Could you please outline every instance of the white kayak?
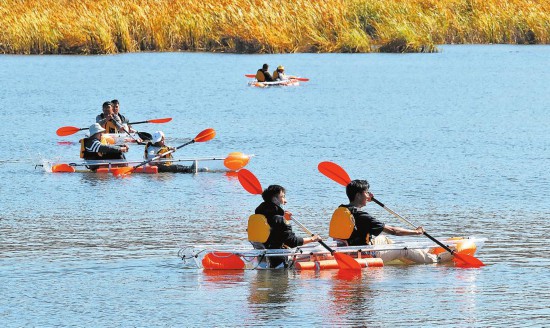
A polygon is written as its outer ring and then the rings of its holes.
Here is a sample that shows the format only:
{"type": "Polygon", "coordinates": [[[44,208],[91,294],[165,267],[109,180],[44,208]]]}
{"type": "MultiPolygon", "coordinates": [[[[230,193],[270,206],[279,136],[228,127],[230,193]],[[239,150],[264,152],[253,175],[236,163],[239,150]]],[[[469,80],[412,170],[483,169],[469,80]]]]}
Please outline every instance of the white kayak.
{"type": "Polygon", "coordinates": [[[276,86],[298,86],[300,85],[299,80],[295,79],[290,79],[288,80],[282,81],[264,82],[260,82],[256,80],[254,81],[248,82],[249,86],[265,88],[265,87],[276,86]]]}

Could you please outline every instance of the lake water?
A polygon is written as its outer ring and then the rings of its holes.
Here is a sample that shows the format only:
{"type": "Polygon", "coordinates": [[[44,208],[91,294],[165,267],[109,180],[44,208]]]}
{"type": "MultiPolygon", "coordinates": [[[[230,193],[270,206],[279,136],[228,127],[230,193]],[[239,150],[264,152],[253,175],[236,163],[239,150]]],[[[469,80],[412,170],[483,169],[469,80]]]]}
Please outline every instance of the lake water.
{"type": "MultiPolygon", "coordinates": [[[[463,327],[546,326],[550,325],[550,252],[545,240],[550,229],[550,91],[550,46],[443,46],[437,54],[323,54],[245,55],[195,53],[146,53],[105,56],[0,56],[0,324],[4,327],[35,326],[367,326],[371,327],[450,326],[463,327]],[[246,219],[261,200],[243,191],[235,177],[220,173],[144,175],[136,174],[124,179],[90,174],[51,174],[33,166],[43,159],[78,160],[78,144],[58,144],[62,141],[77,142],[82,134],[60,138],[54,132],[62,126],[88,127],[100,112],[102,102],[115,98],[121,100],[121,110],[132,122],[172,116],[170,124],[134,126],[149,133],[161,128],[175,147],[209,126],[218,131],[214,141],[190,145],[176,152],[175,157],[225,155],[234,150],[256,155],[247,166],[265,186],[276,183],[286,187],[290,211],[312,230],[326,237],[331,213],[337,205],[346,201],[344,189],[317,172],[317,163],[328,160],[341,164],[353,178],[368,179],[375,197],[437,238],[474,235],[490,239],[476,256],[488,265],[480,270],[428,265],[396,266],[365,270],[360,278],[350,279],[335,272],[301,273],[292,271],[201,272],[176,256],[183,245],[204,243],[245,244],[246,219]],[[288,73],[311,78],[297,87],[260,89],[247,86],[246,73],[254,73],[265,61],[273,68],[283,63],[288,73]]],[[[391,225],[403,225],[374,204],[368,204],[367,211],[391,225]]],[[[143,149],[133,144],[127,157],[139,160],[143,149]]]]}

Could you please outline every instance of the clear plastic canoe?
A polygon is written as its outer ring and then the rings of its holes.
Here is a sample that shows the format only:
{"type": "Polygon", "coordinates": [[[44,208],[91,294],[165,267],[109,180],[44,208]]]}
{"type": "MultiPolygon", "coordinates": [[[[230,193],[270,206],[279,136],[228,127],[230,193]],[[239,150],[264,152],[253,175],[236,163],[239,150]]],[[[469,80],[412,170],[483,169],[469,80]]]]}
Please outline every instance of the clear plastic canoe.
{"type": "MultiPolygon", "coordinates": [[[[290,249],[256,249],[250,243],[241,245],[216,245],[212,244],[198,245],[189,245],[181,248],[178,255],[184,262],[189,263],[201,269],[205,268],[205,261],[217,261],[221,263],[227,260],[239,258],[245,265],[240,269],[265,269],[266,258],[275,257],[283,257],[287,259],[289,268],[302,269],[328,269],[337,267],[336,262],[328,250],[316,243],[290,249]]],[[[406,253],[409,249],[436,255],[439,263],[452,263],[452,256],[438,256],[447,252],[443,249],[429,240],[424,241],[417,241],[395,242],[391,244],[337,247],[335,243],[329,246],[336,252],[347,254],[357,259],[363,267],[378,267],[389,264],[413,264],[414,262],[404,258],[398,258],[390,262],[386,262],[382,260],[388,252],[406,253]]],[[[441,240],[444,244],[454,251],[473,256],[475,252],[483,246],[487,239],[479,237],[472,236],[468,237],[457,237],[441,240]]],[[[208,268],[213,268],[209,263],[208,268]]]]}

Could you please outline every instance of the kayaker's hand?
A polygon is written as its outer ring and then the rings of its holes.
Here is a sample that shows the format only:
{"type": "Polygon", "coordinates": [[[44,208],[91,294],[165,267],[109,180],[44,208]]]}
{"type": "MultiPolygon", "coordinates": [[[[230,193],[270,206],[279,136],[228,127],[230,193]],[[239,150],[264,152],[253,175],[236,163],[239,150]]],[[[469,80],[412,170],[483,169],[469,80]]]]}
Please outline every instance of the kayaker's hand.
{"type": "Polygon", "coordinates": [[[417,227],[415,230],[417,233],[419,235],[423,234],[425,231],[423,227],[421,226],[417,227]]]}
{"type": "Polygon", "coordinates": [[[126,145],[122,145],[120,148],[121,152],[128,152],[129,147],[126,145]]]}
{"type": "Polygon", "coordinates": [[[373,193],[369,192],[367,192],[368,196],[367,201],[368,202],[372,201],[372,197],[373,199],[374,197],[373,193]]]}
{"type": "Polygon", "coordinates": [[[284,216],[285,220],[289,221],[292,220],[292,213],[288,211],[285,211],[285,212],[284,216]]]}
{"type": "Polygon", "coordinates": [[[312,237],[312,242],[317,242],[322,241],[322,239],[319,235],[315,235],[313,236],[312,237]]]}

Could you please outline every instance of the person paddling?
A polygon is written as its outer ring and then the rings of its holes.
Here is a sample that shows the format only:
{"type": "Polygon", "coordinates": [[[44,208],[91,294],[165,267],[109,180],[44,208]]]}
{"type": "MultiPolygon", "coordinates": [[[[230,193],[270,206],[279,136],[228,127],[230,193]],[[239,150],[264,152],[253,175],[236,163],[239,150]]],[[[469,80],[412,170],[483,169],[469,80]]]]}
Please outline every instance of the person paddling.
{"type": "Polygon", "coordinates": [[[289,77],[285,74],[285,70],[284,66],[280,65],[279,65],[275,71],[273,73],[273,79],[276,81],[285,81],[289,80],[289,77]]]}
{"type": "MultiPolygon", "coordinates": [[[[261,193],[264,201],[256,208],[255,213],[263,215],[267,221],[269,228],[269,235],[267,239],[263,244],[264,248],[269,249],[293,248],[321,240],[320,236],[317,235],[310,237],[303,238],[295,235],[290,224],[292,214],[281,207],[286,204],[286,189],[279,185],[271,185],[261,193]]],[[[288,267],[287,257],[269,257],[269,266],[272,268],[288,267]]]]}
{"type": "Polygon", "coordinates": [[[258,69],[258,70],[255,77],[258,82],[273,82],[274,80],[270,73],[269,72],[269,67],[267,63],[266,63],[264,64],[263,64],[262,68],[258,69]]]}
{"type": "MultiPolygon", "coordinates": [[[[86,160],[95,160],[118,159],[125,159],[124,154],[130,148],[126,145],[117,146],[115,145],[106,145],[101,143],[102,135],[106,130],[98,123],[95,123],[89,127],[90,137],[86,138],[80,140],[81,146],[81,150],[80,157],[86,160]]],[[[92,170],[96,170],[100,166],[95,165],[88,167],[92,170]]]]}
{"type": "Polygon", "coordinates": [[[111,101],[113,112],[113,116],[118,118],[117,122],[120,122],[121,127],[125,129],[127,131],[131,133],[133,133],[137,132],[137,131],[133,129],[129,123],[129,119],[120,113],[120,104],[119,100],[115,99],[111,100],[111,101]]]}
{"type": "MultiPolygon", "coordinates": [[[[144,158],[148,160],[165,153],[175,149],[174,147],[170,147],[165,144],[165,134],[161,131],[155,131],[152,136],[152,140],[146,144],[144,152],[144,158]]],[[[158,166],[158,172],[186,173],[195,173],[196,168],[194,164],[190,166],[180,165],[174,164],[170,161],[158,162],[155,161],[150,164],[158,166]]],[[[161,158],[164,159],[173,159],[172,153],[171,153],[161,158]]]]}
{"type": "Polygon", "coordinates": [[[106,131],[106,133],[118,133],[122,128],[122,123],[120,120],[119,116],[114,114],[113,109],[113,104],[109,101],[105,101],[102,106],[102,113],[96,117],[96,123],[100,124],[106,131]]]}
{"type": "MultiPolygon", "coordinates": [[[[424,229],[420,226],[413,230],[388,225],[378,220],[366,212],[360,209],[364,207],[371,201],[373,196],[369,189],[369,183],[365,180],[352,180],[346,187],[346,193],[350,203],[346,205],[340,205],[333,217],[330,228],[331,232],[329,233],[334,239],[335,232],[340,230],[339,234],[343,234],[344,228],[341,226],[349,226],[353,228],[348,231],[349,236],[344,235],[340,236],[345,238],[336,239],[338,246],[353,246],[372,245],[389,244],[394,243],[388,238],[380,234],[383,232],[390,235],[403,236],[419,236],[424,233],[424,229]],[[335,220],[335,217],[341,217],[341,220],[335,220]],[[337,213],[345,213],[341,215],[337,215],[337,213]],[[345,212],[346,208],[349,212],[345,212]]],[[[404,258],[419,263],[433,263],[438,262],[438,257],[425,251],[412,249],[410,250],[404,250],[386,251],[382,253],[375,252],[375,255],[382,258],[384,262],[389,262],[396,259],[404,258]]]]}

